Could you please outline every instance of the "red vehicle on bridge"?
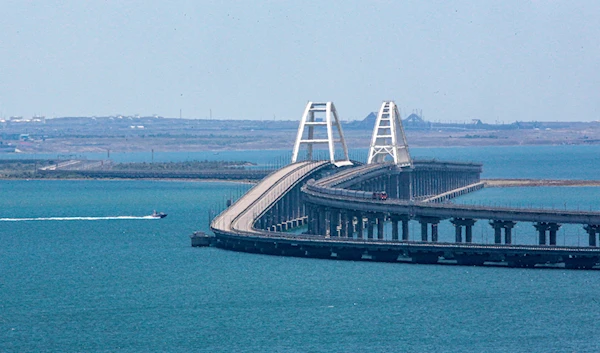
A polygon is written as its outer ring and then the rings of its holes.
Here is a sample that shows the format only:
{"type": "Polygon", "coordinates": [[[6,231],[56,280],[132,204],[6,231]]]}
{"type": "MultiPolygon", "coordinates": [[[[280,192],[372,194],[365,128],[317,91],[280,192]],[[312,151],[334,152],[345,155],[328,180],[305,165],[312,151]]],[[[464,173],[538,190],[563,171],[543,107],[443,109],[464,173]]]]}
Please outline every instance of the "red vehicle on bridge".
{"type": "Polygon", "coordinates": [[[386,192],[385,191],[381,191],[379,192],[373,192],[373,194],[372,198],[378,200],[387,200],[388,196],[386,192]]]}

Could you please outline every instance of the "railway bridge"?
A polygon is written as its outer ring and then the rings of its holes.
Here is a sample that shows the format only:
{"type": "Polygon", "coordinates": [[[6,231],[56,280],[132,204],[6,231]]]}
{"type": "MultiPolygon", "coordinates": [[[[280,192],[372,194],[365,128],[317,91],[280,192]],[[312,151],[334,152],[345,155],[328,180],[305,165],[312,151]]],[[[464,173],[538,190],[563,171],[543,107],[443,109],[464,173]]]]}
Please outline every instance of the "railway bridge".
{"type": "Polygon", "coordinates": [[[216,236],[215,245],[221,248],[252,253],[333,259],[423,263],[446,263],[468,265],[498,265],[516,267],[552,266],[590,269],[600,266],[600,249],[597,241],[600,230],[600,212],[590,212],[492,207],[450,204],[446,200],[484,187],[480,177],[482,165],[469,163],[412,160],[410,156],[398,112],[393,102],[383,102],[374,129],[367,165],[349,160],[336,110],[332,103],[308,103],[301,121],[291,164],[270,174],[212,221],[211,228],[216,236]],[[582,224],[589,236],[588,246],[557,246],[556,233],[562,224],[582,224]],[[511,231],[517,222],[532,222],[539,235],[537,245],[516,244],[511,231]],[[494,231],[494,244],[475,243],[471,228],[478,221],[488,222],[494,231]],[[455,229],[454,242],[439,242],[437,225],[443,220],[450,220],[455,229]],[[313,144],[327,144],[330,153],[328,161],[312,161],[313,144]],[[411,221],[420,223],[420,234],[410,234],[408,225],[411,221]],[[300,145],[307,145],[306,160],[300,158],[300,145]],[[341,160],[335,157],[336,149],[345,151],[341,160]],[[321,120],[314,116],[319,113],[326,114],[321,120]],[[335,142],[342,143],[341,149],[335,147],[335,142]],[[385,232],[391,223],[391,235],[385,232]],[[332,136],[336,127],[339,137],[332,136]],[[318,127],[324,130],[319,137],[318,127]]]}

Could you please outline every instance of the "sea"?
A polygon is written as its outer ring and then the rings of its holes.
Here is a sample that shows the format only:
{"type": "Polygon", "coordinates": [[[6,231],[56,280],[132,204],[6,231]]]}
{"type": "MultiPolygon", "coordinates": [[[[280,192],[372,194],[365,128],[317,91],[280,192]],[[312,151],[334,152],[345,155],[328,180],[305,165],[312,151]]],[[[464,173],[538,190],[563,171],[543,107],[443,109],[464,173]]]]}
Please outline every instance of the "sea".
{"type": "MultiPolygon", "coordinates": [[[[0,352],[531,352],[600,352],[600,272],[557,269],[531,269],[378,263],[292,258],[231,252],[214,248],[191,248],[189,235],[196,231],[209,231],[209,217],[250,188],[251,184],[222,182],[100,180],[0,180],[0,352]],[[164,220],[147,217],[154,210],[169,214],[164,220]]],[[[562,146],[414,148],[410,151],[415,158],[482,162],[486,178],[598,179],[600,175],[600,146],[562,146]]],[[[462,203],[569,209],[600,210],[600,188],[588,187],[488,188],[455,200],[462,203]]],[[[279,166],[289,161],[289,150],[110,154],[117,161],[245,160],[261,166],[279,166]]],[[[558,235],[559,244],[583,244],[587,239],[581,226],[563,226],[558,235]]],[[[518,243],[535,242],[535,233],[532,224],[519,224],[515,231],[518,243]]],[[[478,221],[474,230],[475,241],[489,242],[493,233],[486,221],[478,221]]],[[[443,223],[440,228],[440,240],[453,238],[453,230],[443,223]]],[[[55,155],[22,155],[18,158],[66,158],[55,155]]],[[[365,156],[367,151],[353,150],[354,156],[365,156]]],[[[89,159],[108,157],[90,154],[89,159]]],[[[416,223],[410,230],[416,235],[416,223]]]]}

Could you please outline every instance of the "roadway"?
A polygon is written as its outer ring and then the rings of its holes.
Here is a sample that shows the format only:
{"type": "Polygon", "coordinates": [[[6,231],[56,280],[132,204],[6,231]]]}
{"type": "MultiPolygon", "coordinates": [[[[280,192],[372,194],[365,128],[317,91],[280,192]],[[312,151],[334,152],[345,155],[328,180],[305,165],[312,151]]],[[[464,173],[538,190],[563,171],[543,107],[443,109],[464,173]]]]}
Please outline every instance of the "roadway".
{"type": "Polygon", "coordinates": [[[247,234],[260,234],[264,232],[257,230],[253,227],[255,220],[290,189],[308,175],[330,164],[325,161],[303,161],[288,165],[268,175],[228,208],[215,218],[211,224],[211,228],[214,230],[231,233],[241,232],[247,234]]]}

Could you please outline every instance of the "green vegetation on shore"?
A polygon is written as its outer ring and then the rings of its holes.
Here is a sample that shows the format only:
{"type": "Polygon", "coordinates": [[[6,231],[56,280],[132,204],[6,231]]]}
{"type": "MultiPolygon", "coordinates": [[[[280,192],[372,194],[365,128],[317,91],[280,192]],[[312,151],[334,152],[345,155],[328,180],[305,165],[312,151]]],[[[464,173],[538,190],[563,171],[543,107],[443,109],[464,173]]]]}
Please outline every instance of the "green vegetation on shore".
{"type": "Polygon", "coordinates": [[[52,160],[32,159],[30,160],[0,160],[0,178],[32,178],[35,176],[37,169],[57,164],[56,161],[52,160]]]}
{"type": "Polygon", "coordinates": [[[143,162],[121,163],[114,164],[106,161],[100,161],[78,160],[77,163],[66,163],[63,169],[59,163],[64,161],[35,159],[27,160],[9,160],[0,160],[0,178],[11,179],[50,178],[59,178],[63,179],[80,178],[99,173],[113,173],[123,172],[125,176],[135,172],[146,173],[151,172],[166,173],[197,172],[221,170],[243,170],[255,164],[245,161],[207,161],[160,162],[152,163],[143,162]],[[45,167],[57,166],[52,168],[45,167]]]}

